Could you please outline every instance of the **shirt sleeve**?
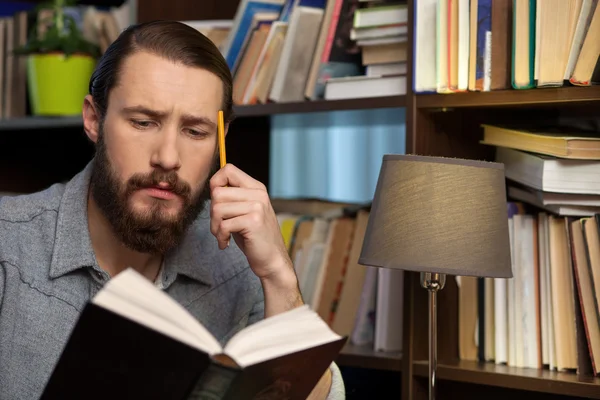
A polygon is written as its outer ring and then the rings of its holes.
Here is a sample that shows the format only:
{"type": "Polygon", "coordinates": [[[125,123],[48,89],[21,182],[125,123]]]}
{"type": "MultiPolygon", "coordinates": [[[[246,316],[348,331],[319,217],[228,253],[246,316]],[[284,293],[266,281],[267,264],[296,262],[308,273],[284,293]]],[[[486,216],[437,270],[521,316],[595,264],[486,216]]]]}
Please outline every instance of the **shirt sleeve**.
{"type": "Polygon", "coordinates": [[[345,400],[346,396],[345,392],[345,388],[342,376],[338,366],[334,361],[330,367],[332,375],[332,380],[330,390],[326,400],[345,400]]]}

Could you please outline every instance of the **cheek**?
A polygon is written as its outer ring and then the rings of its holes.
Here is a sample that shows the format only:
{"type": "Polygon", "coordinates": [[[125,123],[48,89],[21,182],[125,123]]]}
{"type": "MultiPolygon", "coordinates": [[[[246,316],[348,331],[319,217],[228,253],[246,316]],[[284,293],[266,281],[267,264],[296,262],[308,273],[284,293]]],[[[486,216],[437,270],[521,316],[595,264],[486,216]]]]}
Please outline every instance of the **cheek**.
{"type": "Polygon", "coordinates": [[[197,145],[187,147],[182,156],[182,166],[179,172],[181,177],[194,186],[202,185],[208,177],[214,165],[215,159],[215,153],[216,143],[212,144],[207,142],[206,144],[201,146],[197,145]]]}
{"type": "Polygon", "coordinates": [[[122,181],[134,174],[143,170],[148,163],[148,147],[145,143],[129,131],[132,129],[125,121],[118,121],[107,125],[104,129],[106,148],[113,168],[122,181]]]}

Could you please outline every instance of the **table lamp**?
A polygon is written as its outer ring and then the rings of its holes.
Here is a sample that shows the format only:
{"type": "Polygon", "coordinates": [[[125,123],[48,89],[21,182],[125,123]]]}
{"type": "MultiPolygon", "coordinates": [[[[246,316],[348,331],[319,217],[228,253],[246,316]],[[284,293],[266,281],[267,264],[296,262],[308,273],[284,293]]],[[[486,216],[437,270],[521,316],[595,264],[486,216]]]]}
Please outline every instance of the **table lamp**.
{"type": "Polygon", "coordinates": [[[505,183],[504,164],[492,162],[427,156],[384,154],[359,260],[362,265],[420,272],[421,286],[429,291],[429,400],[435,400],[437,356],[437,291],[443,289],[447,274],[456,275],[496,278],[512,278],[505,183]]]}

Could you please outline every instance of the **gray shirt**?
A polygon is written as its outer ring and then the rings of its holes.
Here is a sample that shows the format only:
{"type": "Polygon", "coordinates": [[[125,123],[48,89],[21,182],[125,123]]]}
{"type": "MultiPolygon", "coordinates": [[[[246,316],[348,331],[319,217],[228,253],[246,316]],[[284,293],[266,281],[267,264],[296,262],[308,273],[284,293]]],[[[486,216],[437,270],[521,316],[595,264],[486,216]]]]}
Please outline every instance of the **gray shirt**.
{"type": "MultiPolygon", "coordinates": [[[[90,240],[87,218],[87,196],[92,163],[65,185],[57,184],[41,192],[21,196],[0,198],[0,398],[4,400],[39,398],[83,307],[111,277],[98,265],[90,240]]],[[[261,283],[251,270],[245,257],[233,241],[227,250],[220,250],[209,228],[209,214],[206,210],[192,225],[180,246],[165,256],[160,285],[164,291],[181,304],[193,315],[223,344],[235,333],[264,317],[264,301],[261,283]]],[[[345,392],[340,372],[334,362],[331,366],[333,381],[328,400],[345,399],[345,392]]]]}

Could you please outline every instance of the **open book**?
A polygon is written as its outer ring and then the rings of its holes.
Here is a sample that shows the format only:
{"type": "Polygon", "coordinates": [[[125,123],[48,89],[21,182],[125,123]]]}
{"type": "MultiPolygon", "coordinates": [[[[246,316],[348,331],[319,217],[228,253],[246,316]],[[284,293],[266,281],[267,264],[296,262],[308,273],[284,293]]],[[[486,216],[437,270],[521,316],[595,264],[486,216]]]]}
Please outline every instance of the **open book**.
{"type": "Polygon", "coordinates": [[[42,399],[226,399],[306,399],[344,345],[346,338],[338,335],[307,305],[260,321],[237,333],[223,348],[204,326],[178,303],[131,268],[111,279],[83,310],[76,325],[46,386],[42,399]]]}

